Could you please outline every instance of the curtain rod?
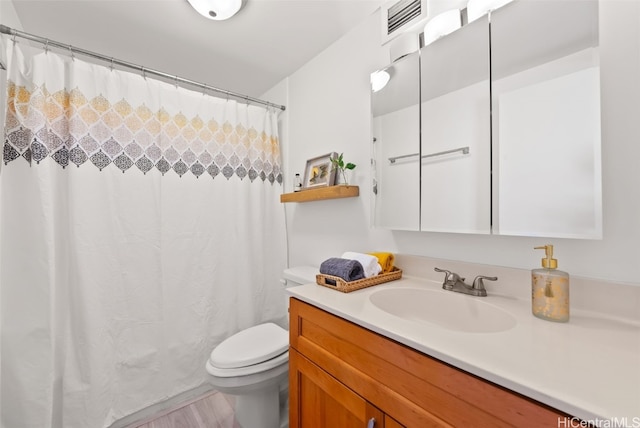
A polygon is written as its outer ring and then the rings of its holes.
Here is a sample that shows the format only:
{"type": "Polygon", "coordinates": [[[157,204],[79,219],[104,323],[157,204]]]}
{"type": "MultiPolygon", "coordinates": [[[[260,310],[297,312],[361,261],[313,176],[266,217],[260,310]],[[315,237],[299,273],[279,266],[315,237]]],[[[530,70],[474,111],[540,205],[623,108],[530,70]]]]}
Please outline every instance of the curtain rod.
{"type": "MultiPolygon", "coordinates": [[[[73,53],[77,53],[100,60],[108,62],[112,65],[117,65],[136,70],[140,72],[144,75],[153,75],[174,81],[178,83],[186,84],[207,90],[246,100],[248,102],[265,105],[271,107],[277,108],[284,111],[287,107],[266,101],[230,91],[218,88],[202,83],[172,75],[163,72],[120,60],[90,51],[61,43],[49,39],[24,32],[0,24],[0,33],[22,38],[43,44],[45,47],[52,46],[67,50],[73,53]]],[[[6,69],[5,65],[0,62],[0,68],[6,69]]]]}

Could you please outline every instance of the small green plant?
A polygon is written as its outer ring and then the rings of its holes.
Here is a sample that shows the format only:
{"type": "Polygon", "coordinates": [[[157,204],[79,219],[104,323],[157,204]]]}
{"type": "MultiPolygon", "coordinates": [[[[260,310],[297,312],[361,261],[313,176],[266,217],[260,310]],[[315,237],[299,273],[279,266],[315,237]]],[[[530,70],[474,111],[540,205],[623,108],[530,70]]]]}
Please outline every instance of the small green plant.
{"type": "Polygon", "coordinates": [[[343,152],[336,158],[331,158],[332,169],[337,170],[341,176],[343,184],[348,185],[345,170],[352,170],[356,168],[355,164],[350,162],[346,163],[343,158],[343,152]]]}

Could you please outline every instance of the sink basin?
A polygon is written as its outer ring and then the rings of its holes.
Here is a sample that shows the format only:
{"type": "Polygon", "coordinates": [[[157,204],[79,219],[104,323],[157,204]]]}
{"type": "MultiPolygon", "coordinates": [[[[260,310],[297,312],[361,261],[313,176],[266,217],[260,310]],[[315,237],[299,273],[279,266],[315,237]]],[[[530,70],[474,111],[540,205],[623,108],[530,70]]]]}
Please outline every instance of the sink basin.
{"type": "Polygon", "coordinates": [[[483,297],[475,297],[453,292],[441,290],[402,288],[380,290],[372,293],[369,299],[372,304],[381,310],[395,316],[411,322],[434,324],[449,330],[471,333],[488,333],[506,331],[516,326],[516,319],[509,313],[497,307],[482,301],[483,297]]]}

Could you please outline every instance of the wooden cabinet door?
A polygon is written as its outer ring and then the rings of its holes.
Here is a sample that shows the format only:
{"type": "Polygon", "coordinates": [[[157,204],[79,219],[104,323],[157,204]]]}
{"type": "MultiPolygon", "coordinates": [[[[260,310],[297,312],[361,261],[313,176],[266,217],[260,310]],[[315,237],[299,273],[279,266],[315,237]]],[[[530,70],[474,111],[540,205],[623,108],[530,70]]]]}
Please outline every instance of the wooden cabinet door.
{"type": "Polygon", "coordinates": [[[389,416],[390,415],[385,414],[384,417],[384,428],[406,428],[402,425],[397,421],[389,416]]]}
{"type": "Polygon", "coordinates": [[[316,365],[290,347],[289,354],[290,428],[322,428],[335,427],[364,428],[384,428],[384,415],[381,411],[321,369],[316,365]]]}

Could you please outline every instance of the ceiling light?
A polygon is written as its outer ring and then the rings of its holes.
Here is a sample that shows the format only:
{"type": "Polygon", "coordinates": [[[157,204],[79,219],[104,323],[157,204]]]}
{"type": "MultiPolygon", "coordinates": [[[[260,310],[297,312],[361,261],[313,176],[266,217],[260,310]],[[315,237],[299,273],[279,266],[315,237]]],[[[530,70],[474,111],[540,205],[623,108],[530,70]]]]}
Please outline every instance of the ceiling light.
{"type": "Polygon", "coordinates": [[[379,70],[371,74],[371,86],[373,92],[377,92],[382,89],[386,86],[390,79],[390,75],[387,71],[383,70],[379,70]]]}
{"type": "Polygon", "coordinates": [[[232,17],[234,15],[239,11],[242,5],[242,0],[188,0],[188,1],[194,9],[204,17],[215,20],[225,20],[232,17]]]}

